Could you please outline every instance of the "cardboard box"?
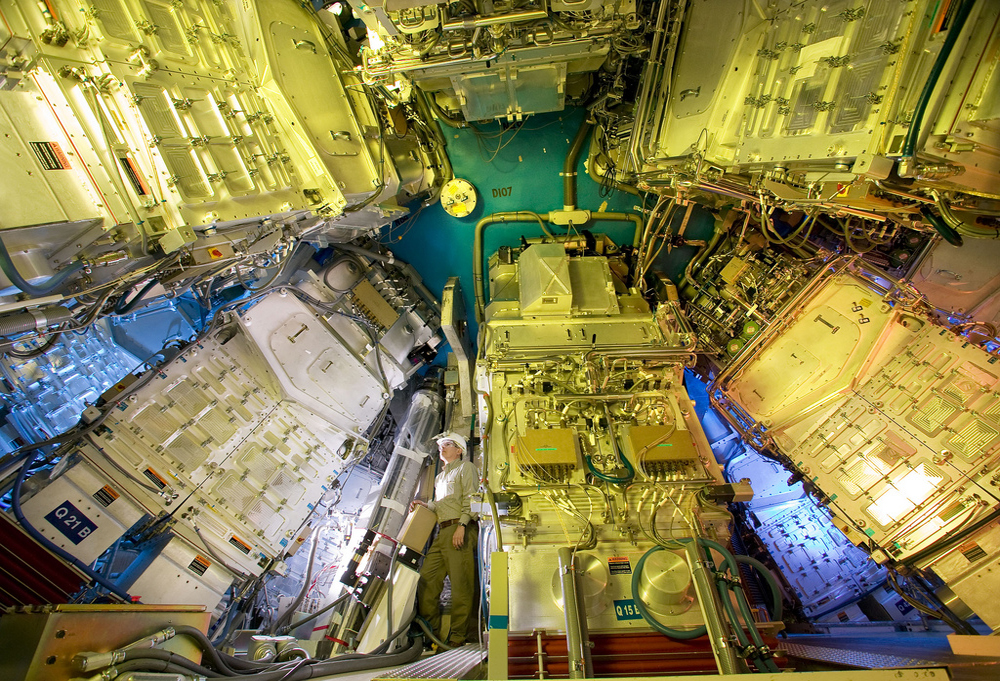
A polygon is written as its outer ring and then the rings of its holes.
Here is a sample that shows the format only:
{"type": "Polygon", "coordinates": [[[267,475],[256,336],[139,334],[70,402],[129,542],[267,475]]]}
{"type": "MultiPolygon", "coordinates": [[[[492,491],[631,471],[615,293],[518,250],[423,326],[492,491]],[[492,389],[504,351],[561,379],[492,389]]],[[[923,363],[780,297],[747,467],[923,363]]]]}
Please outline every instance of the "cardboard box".
{"type": "Polygon", "coordinates": [[[426,544],[437,522],[436,514],[425,507],[418,505],[407,517],[400,531],[398,542],[417,552],[422,554],[426,544]]]}

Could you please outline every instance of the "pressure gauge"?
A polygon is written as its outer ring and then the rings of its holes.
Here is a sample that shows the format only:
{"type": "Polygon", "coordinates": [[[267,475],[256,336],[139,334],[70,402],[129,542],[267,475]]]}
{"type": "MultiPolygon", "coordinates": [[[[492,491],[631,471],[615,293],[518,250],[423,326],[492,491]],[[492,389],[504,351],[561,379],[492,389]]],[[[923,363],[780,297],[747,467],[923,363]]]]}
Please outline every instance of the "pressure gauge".
{"type": "Polygon", "coordinates": [[[466,217],[475,209],[477,201],[476,191],[474,187],[469,181],[459,178],[454,178],[445,184],[441,192],[441,205],[449,215],[459,218],[466,217]]]}

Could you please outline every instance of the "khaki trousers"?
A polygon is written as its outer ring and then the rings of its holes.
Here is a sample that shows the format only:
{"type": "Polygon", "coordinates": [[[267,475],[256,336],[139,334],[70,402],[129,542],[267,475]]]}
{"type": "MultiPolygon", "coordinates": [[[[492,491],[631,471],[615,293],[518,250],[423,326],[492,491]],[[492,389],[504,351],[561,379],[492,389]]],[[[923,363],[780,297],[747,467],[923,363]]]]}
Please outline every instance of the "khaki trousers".
{"type": "Polygon", "coordinates": [[[475,565],[474,552],[478,537],[478,527],[475,522],[467,526],[463,546],[456,550],[451,541],[459,526],[457,523],[439,530],[429,549],[421,568],[418,589],[419,614],[431,625],[436,636],[441,637],[440,597],[446,575],[451,579],[451,620],[449,646],[462,645],[465,641],[470,613],[474,603],[475,565]]]}

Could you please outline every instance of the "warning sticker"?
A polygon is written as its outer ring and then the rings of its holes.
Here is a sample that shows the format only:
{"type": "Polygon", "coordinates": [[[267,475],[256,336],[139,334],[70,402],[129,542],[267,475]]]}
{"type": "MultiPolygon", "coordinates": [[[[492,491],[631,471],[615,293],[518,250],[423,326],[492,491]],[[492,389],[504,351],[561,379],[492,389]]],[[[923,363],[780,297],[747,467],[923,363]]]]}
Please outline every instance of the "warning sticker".
{"type": "Polygon", "coordinates": [[[72,169],[68,158],[65,154],[58,143],[54,142],[29,142],[30,146],[44,170],[59,170],[72,169]]]}
{"type": "Polygon", "coordinates": [[[211,561],[200,555],[196,555],[195,557],[188,566],[188,569],[200,576],[205,574],[205,573],[211,565],[211,561]]]}
{"type": "Polygon", "coordinates": [[[632,574],[632,569],[628,557],[608,557],[609,572],[613,575],[620,574],[628,575],[632,574]]]}
{"type": "Polygon", "coordinates": [[[214,247],[212,247],[207,250],[210,258],[214,260],[223,258],[225,255],[221,249],[214,247]]]}
{"type": "Polygon", "coordinates": [[[968,560],[973,563],[988,555],[974,540],[963,544],[958,548],[966,558],[968,560]]]}
{"type": "Polygon", "coordinates": [[[92,496],[104,506],[107,507],[117,499],[120,495],[113,488],[106,484],[104,487],[93,494],[92,496]]]}

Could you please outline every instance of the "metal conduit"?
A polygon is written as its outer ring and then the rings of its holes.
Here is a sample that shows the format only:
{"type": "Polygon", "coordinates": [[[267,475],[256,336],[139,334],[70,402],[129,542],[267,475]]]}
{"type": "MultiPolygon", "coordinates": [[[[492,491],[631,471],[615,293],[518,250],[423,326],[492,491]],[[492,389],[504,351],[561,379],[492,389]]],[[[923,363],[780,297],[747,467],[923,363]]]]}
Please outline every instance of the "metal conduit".
{"type": "Polygon", "coordinates": [[[573,553],[571,548],[561,546],[558,550],[559,572],[560,584],[562,589],[563,609],[566,626],[566,634],[569,663],[569,679],[587,678],[588,672],[585,665],[583,633],[581,627],[575,571],[573,565],[573,553]]]}

